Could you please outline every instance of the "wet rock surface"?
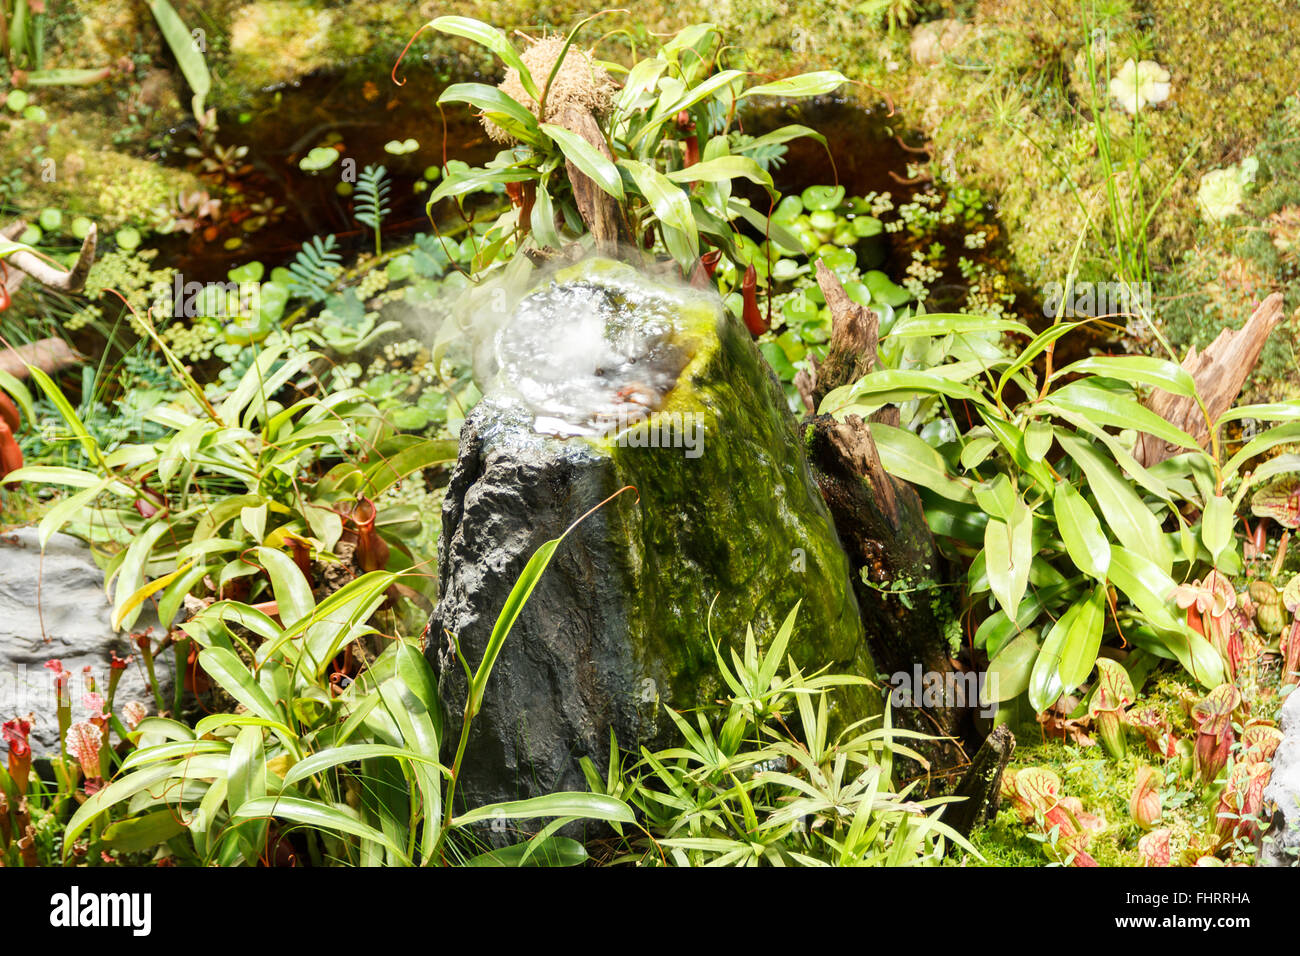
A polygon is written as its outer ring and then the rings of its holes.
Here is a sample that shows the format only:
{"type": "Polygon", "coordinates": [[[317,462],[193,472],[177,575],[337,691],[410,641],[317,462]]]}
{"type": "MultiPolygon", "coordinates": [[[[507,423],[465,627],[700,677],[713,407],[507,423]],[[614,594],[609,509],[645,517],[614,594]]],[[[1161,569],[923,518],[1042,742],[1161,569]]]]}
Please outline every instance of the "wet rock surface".
{"type": "Polygon", "coordinates": [[[1263,846],[1260,861],[1263,866],[1292,866],[1300,864],[1300,692],[1293,692],[1288,698],[1282,710],[1281,723],[1284,739],[1273,758],[1272,774],[1264,795],[1265,803],[1274,807],[1273,822],[1263,846]]]}
{"type": "MultiPolygon", "coordinates": [[[[84,717],[85,666],[91,667],[101,692],[106,689],[112,651],[123,658],[135,654],[117,686],[115,710],[132,699],[144,702],[151,713],[156,709],[137,650],[126,635],[118,635],[110,628],[111,604],[103,590],[104,574],[95,564],[85,543],[68,535],[54,534],[42,555],[36,528],[28,527],[0,534],[0,718],[6,720],[31,713],[35,715],[30,741],[35,757],[49,757],[59,748],[54,678],[44,664],[58,659],[72,676],[69,687],[74,721],[84,717]]],[[[170,688],[171,660],[169,655],[156,662],[160,680],[170,688]]],[[[136,627],[137,632],[153,626],[155,640],[159,633],[157,619],[146,609],[136,627]]]]}
{"type": "MultiPolygon", "coordinates": [[[[748,335],[715,297],[667,286],[647,314],[662,317],[665,304],[678,310],[675,328],[665,331],[658,318],[647,349],[622,354],[672,355],[686,361],[676,383],[655,382],[661,401],[618,429],[596,436],[541,433],[560,404],[539,408],[511,388],[492,393],[472,411],[462,430],[460,456],[446,496],[439,553],[441,600],[431,619],[430,648],[448,717],[446,746],[455,748],[467,684],[449,635],[456,635],[471,668],[477,666],[505,599],[533,551],[624,485],[636,486],[587,518],[561,545],[508,638],[473,727],[459,787],[467,806],[567,789],[586,790],[578,759],[589,756],[603,775],[612,731],[624,751],[664,746],[674,730],[663,708],[690,709],[722,695],[712,644],[733,645],[751,624],[761,644],[769,640],[796,602],[803,601],[790,651],[799,665],[871,674],[844,555],[799,447],[793,419],[748,335]],[[670,440],[687,423],[698,430],[695,444],[670,440]]],[[[636,274],[597,259],[555,277],[558,283],[644,283],[636,274]]],[[[554,334],[567,352],[586,352],[559,326],[554,334]]],[[[866,696],[850,704],[858,718],[875,708],[866,696]]],[[[588,401],[574,423],[587,428],[592,420],[588,401]]],[[[572,306],[573,299],[546,289],[548,300],[572,306]]],[[[505,832],[488,836],[494,843],[511,842],[505,832]]],[[[592,382],[580,382],[586,403],[592,382]]],[[[617,410],[618,388],[607,397],[617,410]]]]}

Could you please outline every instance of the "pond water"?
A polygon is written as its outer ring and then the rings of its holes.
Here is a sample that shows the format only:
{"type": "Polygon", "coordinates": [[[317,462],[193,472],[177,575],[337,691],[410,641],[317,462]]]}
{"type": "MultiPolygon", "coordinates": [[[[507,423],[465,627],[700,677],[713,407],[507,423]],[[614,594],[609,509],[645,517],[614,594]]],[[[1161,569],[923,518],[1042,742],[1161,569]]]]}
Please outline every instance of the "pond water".
{"type": "MultiPolygon", "coordinates": [[[[373,249],[373,236],[354,221],[351,200],[337,191],[345,161],[358,172],[369,164],[383,164],[390,173],[392,211],[383,225],[386,245],[430,228],[425,206],[429,189],[424,170],[453,158],[480,165],[498,150],[467,111],[458,105],[440,113],[435,100],[447,82],[432,69],[412,69],[401,88],[387,79],[367,79],[345,74],[316,73],[295,84],[256,94],[245,110],[222,116],[218,139],[223,147],[247,147],[236,174],[228,180],[251,201],[270,201],[284,210],[269,226],[250,234],[228,227],[212,240],[201,235],[177,236],[163,242],[164,258],[198,281],[222,281],[228,269],[254,259],[271,266],[285,262],[312,236],[334,233],[344,256],[373,249]],[[341,159],[321,172],[302,171],[298,161],[322,143],[338,147],[341,159]],[[419,148],[400,156],[385,151],[385,143],[415,140],[419,148]],[[232,235],[241,239],[237,249],[224,247],[232,235]]],[[[909,177],[909,165],[925,163],[924,144],[910,143],[904,118],[884,103],[866,105],[835,96],[808,101],[765,101],[739,118],[738,126],[753,136],[792,122],[810,126],[826,136],[827,146],[809,137],[789,142],[783,161],[772,172],[782,194],[797,194],[809,185],[842,184],[849,196],[889,193],[897,207],[932,185],[909,177]]],[[[959,308],[970,284],[950,262],[933,286],[931,309],[959,308]]],[[[896,234],[889,243],[885,271],[900,279],[919,241],[896,234]]],[[[996,241],[984,248],[967,252],[967,257],[1002,272],[1008,269],[1003,245],[996,241]]],[[[923,241],[960,249],[963,237],[960,223],[929,232],[923,241]]],[[[758,187],[742,181],[736,190],[762,209],[768,204],[758,187]]],[[[1027,316],[1041,313],[1020,289],[1011,311],[1027,316]]],[[[171,160],[199,165],[176,152],[171,160]]],[[[996,219],[991,204],[986,216],[996,219]]]]}

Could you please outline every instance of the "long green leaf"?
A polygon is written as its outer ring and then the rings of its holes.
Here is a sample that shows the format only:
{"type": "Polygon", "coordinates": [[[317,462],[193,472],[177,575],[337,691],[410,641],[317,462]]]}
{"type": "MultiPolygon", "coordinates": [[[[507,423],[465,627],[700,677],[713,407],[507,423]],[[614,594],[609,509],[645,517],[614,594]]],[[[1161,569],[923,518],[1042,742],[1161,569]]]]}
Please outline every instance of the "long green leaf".
{"type": "Polygon", "coordinates": [[[841,86],[850,82],[841,72],[831,70],[802,74],[746,89],[741,96],[746,98],[756,96],[789,97],[806,97],[819,96],[834,92],[841,86]]]}
{"type": "Polygon", "coordinates": [[[691,269],[698,254],[699,242],[698,231],[688,194],[656,169],[638,161],[620,158],[617,163],[628,171],[641,194],[650,205],[656,217],[663,227],[665,244],[682,269],[691,269]]]}
{"type": "Polygon", "coordinates": [[[238,820],[261,819],[286,820],[312,827],[355,836],[378,843],[408,865],[410,861],[404,850],[384,834],[341,809],[304,798],[282,796],[257,798],[244,803],[233,817],[238,820]]]}
{"type": "Polygon", "coordinates": [[[1080,610],[1071,622],[1065,637],[1058,669],[1058,674],[1064,689],[1068,691],[1082,684],[1091,672],[1096,661],[1102,638],[1105,616],[1105,593],[1102,586],[1095,587],[1090,596],[1078,602],[1080,610]]]}
{"type": "Polygon", "coordinates": [[[573,792],[557,792],[526,800],[494,804],[480,807],[454,818],[452,826],[463,827],[475,823],[497,819],[525,819],[551,817],[573,817],[623,823],[635,823],[635,817],[630,807],[623,801],[605,794],[573,792]]]}
{"type": "Polygon", "coordinates": [[[479,83],[457,83],[446,88],[438,98],[437,103],[463,102],[476,107],[490,120],[510,133],[517,139],[531,145],[540,145],[542,141],[541,131],[536,116],[524,106],[497,87],[479,83]]]}
{"type": "Polygon", "coordinates": [[[1067,553],[1077,568],[1085,574],[1104,581],[1110,560],[1110,545],[1095,514],[1082,495],[1071,484],[1060,482],[1053,498],[1053,507],[1058,529],[1067,553]]]}
{"type": "Polygon", "coordinates": [[[202,53],[199,49],[191,32],[167,0],[148,0],[152,12],[175,59],[193,94],[192,107],[195,117],[202,120],[204,113],[206,97],[211,90],[211,77],[202,53]]]}
{"type": "Polygon", "coordinates": [[[533,77],[516,50],[502,31],[479,20],[461,16],[441,16],[430,22],[428,26],[441,32],[471,40],[492,52],[508,67],[515,69],[519,74],[521,85],[534,101],[541,102],[541,93],[533,77]]]}
{"type": "Polygon", "coordinates": [[[274,704],[238,656],[225,648],[212,647],[200,652],[198,661],[200,666],[233,698],[261,718],[278,723],[282,719],[274,704]]]}
{"type": "Polygon", "coordinates": [[[1058,440],[1067,453],[1080,465],[1112,534],[1129,550],[1151,555],[1166,574],[1172,567],[1173,558],[1172,549],[1157,517],[1110,460],[1097,451],[1095,446],[1064,430],[1058,430],[1058,440]]]}
{"type": "Polygon", "coordinates": [[[561,126],[544,123],[539,128],[557,143],[566,158],[571,161],[604,191],[621,202],[625,197],[621,178],[615,163],[580,136],[561,126]]]}

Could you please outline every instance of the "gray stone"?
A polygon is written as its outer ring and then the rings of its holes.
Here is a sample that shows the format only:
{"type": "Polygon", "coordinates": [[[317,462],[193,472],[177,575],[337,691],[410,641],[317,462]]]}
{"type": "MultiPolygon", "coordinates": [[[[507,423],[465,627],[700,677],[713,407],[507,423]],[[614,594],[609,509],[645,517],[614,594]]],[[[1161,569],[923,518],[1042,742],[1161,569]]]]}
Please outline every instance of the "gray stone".
{"type": "MultiPolygon", "coordinates": [[[[81,700],[85,689],[83,667],[91,666],[100,692],[106,691],[112,650],[123,658],[135,655],[116,688],[115,710],[120,716],[122,704],[135,700],[145,703],[150,714],[156,710],[139,653],[127,635],[117,635],[111,628],[111,604],[103,590],[104,573],[95,563],[86,544],[68,535],[54,534],[42,555],[36,528],[28,527],[0,534],[0,721],[35,714],[30,743],[37,758],[58,752],[57,706],[53,675],[44,665],[58,659],[73,675],[69,687],[74,721],[87,715],[81,700]]],[[[170,694],[172,666],[169,652],[156,662],[159,677],[170,694]]],[[[147,608],[134,628],[138,632],[153,626],[155,640],[162,635],[156,618],[147,608]]]]}
{"type": "Polygon", "coordinates": [[[1300,690],[1290,693],[1282,709],[1280,725],[1284,738],[1273,759],[1270,781],[1264,792],[1265,805],[1273,807],[1272,825],[1264,841],[1260,861],[1263,866],[1293,866],[1300,863],[1300,690]]]}
{"type": "MultiPolygon", "coordinates": [[[[499,341],[526,341],[526,356],[509,375],[524,385],[511,395],[491,388],[462,427],[459,457],[445,499],[439,562],[441,600],[431,619],[430,650],[447,714],[446,747],[455,750],[466,694],[466,678],[448,637],[454,634],[471,666],[477,667],[507,596],[534,551],[621,487],[635,486],[586,519],[563,541],[507,640],[472,728],[457,791],[468,806],[587,787],[578,759],[589,756],[603,776],[612,731],[624,753],[664,746],[677,735],[664,706],[687,711],[724,695],[712,646],[737,647],[751,624],[760,645],[768,643],[798,600],[802,602],[789,652],[801,667],[873,676],[845,556],[800,448],[793,417],[749,335],[713,295],[649,283],[599,260],[556,278],[579,286],[572,301],[550,289],[549,336],[530,337],[515,323],[499,341]],[[615,361],[604,354],[588,369],[581,335],[602,335],[578,315],[602,298],[591,287],[611,289],[612,314],[604,335],[622,349],[614,325],[679,314],[677,331],[663,329],[615,361]],[[602,389],[614,407],[631,385],[644,394],[645,414],[615,432],[592,435],[602,389]],[[662,430],[671,414],[697,417],[702,445],[673,447],[662,430]],[[576,365],[563,375],[544,337],[576,365]],[[647,432],[661,435],[657,446],[641,442],[647,432]],[[583,328],[565,328],[566,316],[583,328]]],[[[880,709],[877,696],[846,694],[843,716],[864,717],[880,709]]],[[[510,842],[506,831],[484,835],[494,843],[510,842]]],[[[524,300],[513,315],[538,306],[524,300]]]]}

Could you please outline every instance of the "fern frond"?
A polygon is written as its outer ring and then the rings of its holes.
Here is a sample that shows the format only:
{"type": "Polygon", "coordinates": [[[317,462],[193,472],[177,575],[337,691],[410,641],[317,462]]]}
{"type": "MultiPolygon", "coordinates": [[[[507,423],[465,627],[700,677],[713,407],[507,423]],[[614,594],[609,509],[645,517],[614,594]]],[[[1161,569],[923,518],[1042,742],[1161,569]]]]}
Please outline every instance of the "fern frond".
{"type": "Polygon", "coordinates": [[[376,254],[380,254],[380,237],[382,222],[391,210],[388,201],[390,189],[386,168],[382,165],[367,165],[359,175],[355,190],[355,217],[357,221],[375,231],[376,254]]]}
{"type": "Polygon", "coordinates": [[[330,234],[322,241],[321,237],[315,236],[304,244],[287,268],[290,274],[289,291],[291,295],[308,299],[313,302],[322,301],[328,295],[329,287],[342,269],[341,255],[335,250],[337,244],[335,236],[330,234]]]}

